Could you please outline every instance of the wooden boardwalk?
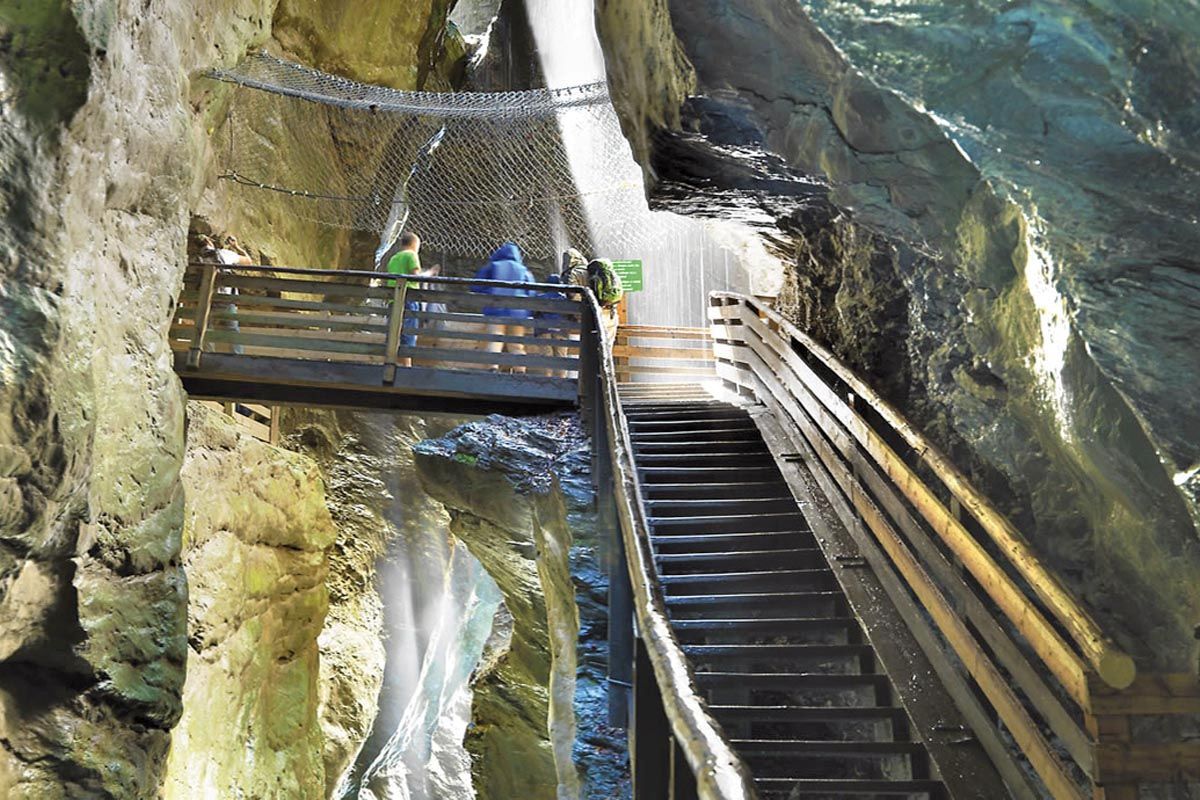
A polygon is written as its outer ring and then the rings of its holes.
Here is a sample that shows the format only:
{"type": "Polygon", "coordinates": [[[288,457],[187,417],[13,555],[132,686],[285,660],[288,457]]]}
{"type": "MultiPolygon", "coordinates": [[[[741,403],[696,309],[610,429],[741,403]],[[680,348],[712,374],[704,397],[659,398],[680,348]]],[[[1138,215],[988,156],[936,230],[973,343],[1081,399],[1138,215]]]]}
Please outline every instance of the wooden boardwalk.
{"type": "Polygon", "coordinates": [[[576,407],[581,401],[579,376],[594,362],[596,322],[578,287],[485,282],[451,278],[422,278],[420,282],[389,279],[380,273],[198,264],[188,270],[170,338],[178,372],[189,395],[199,399],[329,407],[372,408],[459,415],[499,413],[524,414],[576,407]],[[481,293],[482,289],[527,291],[537,296],[511,296],[481,293]]]}
{"type": "Polygon", "coordinates": [[[1184,738],[1139,739],[1153,717],[1164,730],[1200,723],[1200,683],[1193,674],[1138,675],[1134,664],[1015,528],[936,447],[837,359],[756,298],[714,292],[708,331],[629,326],[610,344],[601,333],[601,312],[590,293],[575,288],[440,278],[399,281],[377,273],[197,265],[189,269],[170,336],[177,371],[190,395],[247,410],[278,404],[384,409],[462,415],[580,409],[592,435],[599,529],[610,533],[610,715],[630,730],[636,800],[751,800],[762,797],[991,797],[1132,800],[1161,784],[1200,779],[1200,743],[1184,738]],[[850,658],[829,675],[805,669],[765,648],[834,647],[850,658]],[[874,701],[841,709],[797,691],[806,685],[866,686],[874,701]],[[835,640],[808,641],[809,629],[840,626],[835,640]],[[727,495],[728,485],[757,484],[749,495],[727,495]],[[524,291],[521,296],[485,293],[483,289],[524,291]],[[888,716],[881,733],[872,715],[888,716]],[[711,380],[709,387],[672,383],[711,380]]]}

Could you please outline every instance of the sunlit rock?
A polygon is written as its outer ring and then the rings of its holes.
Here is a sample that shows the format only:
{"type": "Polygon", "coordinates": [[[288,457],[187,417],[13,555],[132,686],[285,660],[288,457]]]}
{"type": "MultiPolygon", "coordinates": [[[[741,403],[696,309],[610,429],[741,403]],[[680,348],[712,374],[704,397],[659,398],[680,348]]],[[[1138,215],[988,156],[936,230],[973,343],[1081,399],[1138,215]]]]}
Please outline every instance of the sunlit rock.
{"type": "Polygon", "coordinates": [[[231,419],[195,403],[190,408],[187,455],[182,472],[187,499],[183,561],[189,584],[189,640],[188,673],[183,694],[184,714],[174,731],[163,790],[164,798],[281,796],[318,799],[326,796],[322,730],[318,716],[319,637],[326,622],[329,552],[337,533],[325,504],[324,484],[313,461],[241,435],[231,419]]]}

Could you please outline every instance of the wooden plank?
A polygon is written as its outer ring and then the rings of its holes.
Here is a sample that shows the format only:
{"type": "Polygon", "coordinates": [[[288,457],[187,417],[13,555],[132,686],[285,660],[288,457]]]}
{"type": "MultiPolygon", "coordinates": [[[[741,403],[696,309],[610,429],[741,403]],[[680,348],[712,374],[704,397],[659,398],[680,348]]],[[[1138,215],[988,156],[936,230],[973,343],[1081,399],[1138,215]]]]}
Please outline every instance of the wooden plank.
{"type": "Polygon", "coordinates": [[[249,335],[282,336],[319,342],[351,342],[375,345],[381,349],[386,341],[385,333],[357,333],[337,331],[328,331],[281,327],[265,327],[257,325],[242,324],[238,316],[234,315],[225,319],[240,322],[237,332],[227,328],[214,329],[229,335],[249,335]]]}
{"type": "Polygon", "coordinates": [[[861,488],[827,442],[812,430],[823,427],[820,421],[809,418],[779,382],[774,373],[756,350],[751,366],[756,378],[767,386],[779,407],[798,425],[802,418],[811,434],[810,442],[825,469],[838,480],[850,503],[873,534],[899,573],[961,659],[968,672],[984,692],[1022,751],[1057,800],[1084,800],[1084,796],[1002,675],[973,637],[963,621],[954,612],[953,607],[870,497],[861,488]]]}
{"type": "Polygon", "coordinates": [[[398,348],[401,357],[445,362],[539,368],[562,370],[579,370],[580,360],[576,358],[566,358],[525,354],[505,353],[493,353],[481,350],[472,350],[449,348],[438,348],[422,347],[418,340],[418,346],[398,348]]]}
{"type": "MultiPolygon", "coordinates": [[[[315,338],[311,339],[295,336],[278,336],[214,330],[208,334],[208,340],[236,345],[253,346],[281,351],[288,351],[316,353],[335,353],[357,355],[367,355],[381,357],[383,353],[381,345],[364,343],[336,341],[325,338],[315,338]]],[[[279,357],[289,357],[282,352],[279,357]]]]}
{"type": "Polygon", "coordinates": [[[1096,756],[1098,768],[1097,780],[1101,783],[1165,782],[1181,780],[1200,780],[1200,741],[1151,744],[1128,742],[1109,742],[1096,745],[1096,756]]]}
{"type": "Polygon", "coordinates": [[[714,367],[690,367],[668,366],[651,366],[630,364],[625,369],[628,374],[656,374],[679,375],[690,375],[705,376],[714,374],[714,367]]]}
{"type": "Polygon", "coordinates": [[[395,380],[398,362],[401,357],[398,352],[401,342],[404,315],[407,310],[405,306],[409,283],[405,281],[398,281],[393,284],[392,291],[392,300],[389,312],[389,321],[384,353],[385,368],[383,377],[384,383],[389,384],[395,380]]]}
{"type": "Polygon", "coordinates": [[[700,349],[632,346],[614,347],[613,351],[614,357],[678,360],[709,360],[713,357],[711,349],[700,349]]]}
{"type": "Polygon", "coordinates": [[[296,312],[242,312],[240,302],[238,312],[222,311],[211,316],[215,320],[233,320],[245,325],[253,325],[276,326],[290,328],[318,328],[330,331],[372,332],[387,333],[387,324],[382,321],[373,323],[364,318],[356,319],[344,316],[340,317],[321,316],[296,312]]]}
{"type": "Polygon", "coordinates": [[[226,275],[222,277],[221,285],[234,287],[240,290],[253,290],[287,292],[297,294],[326,297],[357,297],[385,301],[392,296],[392,288],[384,286],[370,286],[359,283],[346,283],[330,281],[317,281],[294,278],[274,278],[248,277],[236,275],[226,275]]]}
{"type": "Polygon", "coordinates": [[[187,366],[192,369],[199,368],[208,332],[208,321],[212,311],[212,302],[215,291],[217,273],[214,267],[206,267],[201,278],[198,309],[195,323],[196,327],[187,361],[187,366]]]}
{"type": "Polygon", "coordinates": [[[619,333],[629,338],[696,340],[705,340],[711,338],[711,333],[705,328],[678,328],[654,326],[625,325],[619,328],[619,333]]]}
{"type": "MultiPolygon", "coordinates": [[[[432,303],[443,303],[449,306],[474,309],[493,308],[515,309],[553,313],[570,318],[578,317],[582,314],[580,304],[576,301],[534,297],[522,297],[419,289],[410,292],[410,299],[417,302],[432,303]]],[[[533,326],[535,320],[531,319],[526,324],[533,326]]]]}
{"type": "MultiPolygon", "coordinates": [[[[758,319],[760,313],[769,319],[775,328],[826,366],[870,405],[885,421],[919,455],[920,459],[958,499],[1031,586],[1056,619],[1067,628],[1086,659],[1109,685],[1119,688],[1129,685],[1136,675],[1136,667],[1131,657],[1119,649],[1059,579],[1043,565],[1029,543],[1015,528],[926,437],[910,425],[904,417],[827,350],[801,332],[773,311],[760,311],[751,303],[746,303],[744,322],[752,317],[758,319]]],[[[852,429],[856,436],[874,434],[865,423],[852,429]]],[[[795,357],[789,345],[791,363],[804,362],[795,357]]]]}
{"type": "Polygon", "coordinates": [[[565,319],[556,320],[552,322],[534,320],[522,317],[510,317],[486,316],[478,314],[443,312],[419,311],[412,315],[421,320],[440,321],[484,325],[500,325],[521,326],[530,328],[541,327],[548,327],[552,324],[560,333],[577,334],[580,329],[578,323],[565,319]]]}
{"type": "Polygon", "coordinates": [[[240,294],[237,301],[238,307],[269,308],[318,312],[338,315],[372,317],[379,319],[388,317],[388,306],[382,302],[377,305],[356,305],[332,303],[321,301],[271,297],[260,295],[240,294]]]}
{"type": "Polygon", "coordinates": [[[552,347],[579,350],[582,346],[581,341],[577,338],[538,336],[519,336],[495,335],[484,332],[478,332],[439,328],[421,328],[418,336],[424,338],[449,339],[480,342],[501,342],[507,344],[519,344],[534,347],[552,347]]]}
{"type": "Polygon", "coordinates": [[[776,349],[777,338],[755,317],[748,315],[743,321],[755,336],[751,348],[755,355],[770,362],[769,367],[783,375],[785,381],[793,384],[793,392],[803,403],[806,398],[817,398],[821,403],[809,402],[804,408],[824,427],[842,424],[875,460],[885,474],[913,505],[1022,635],[1072,698],[1084,709],[1088,705],[1086,670],[1082,661],[1017,585],[898,455],[792,351],[776,349]],[[801,384],[809,391],[796,392],[801,384]]]}

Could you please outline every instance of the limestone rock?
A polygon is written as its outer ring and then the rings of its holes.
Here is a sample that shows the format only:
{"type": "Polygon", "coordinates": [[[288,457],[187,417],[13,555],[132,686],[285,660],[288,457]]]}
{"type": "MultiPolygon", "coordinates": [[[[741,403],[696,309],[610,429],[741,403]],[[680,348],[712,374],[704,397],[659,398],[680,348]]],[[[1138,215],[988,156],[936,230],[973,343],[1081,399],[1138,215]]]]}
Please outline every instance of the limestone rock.
{"type": "Polygon", "coordinates": [[[197,403],[189,407],[187,455],[181,474],[187,496],[183,559],[189,585],[189,660],[183,695],[183,715],[174,732],[163,792],[166,798],[266,796],[320,799],[326,796],[322,729],[318,720],[318,638],[326,622],[329,551],[337,533],[325,504],[324,485],[316,465],[308,459],[240,435],[230,419],[197,403]]]}

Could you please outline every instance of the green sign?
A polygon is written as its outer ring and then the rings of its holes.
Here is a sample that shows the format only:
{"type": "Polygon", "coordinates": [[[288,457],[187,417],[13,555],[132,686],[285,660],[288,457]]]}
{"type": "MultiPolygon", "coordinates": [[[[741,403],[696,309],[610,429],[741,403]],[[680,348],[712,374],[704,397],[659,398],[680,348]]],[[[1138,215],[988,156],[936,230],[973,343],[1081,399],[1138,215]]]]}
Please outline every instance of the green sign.
{"type": "Polygon", "coordinates": [[[639,292],[643,290],[643,262],[639,260],[613,260],[613,266],[615,271],[621,279],[624,292],[639,292]]]}

